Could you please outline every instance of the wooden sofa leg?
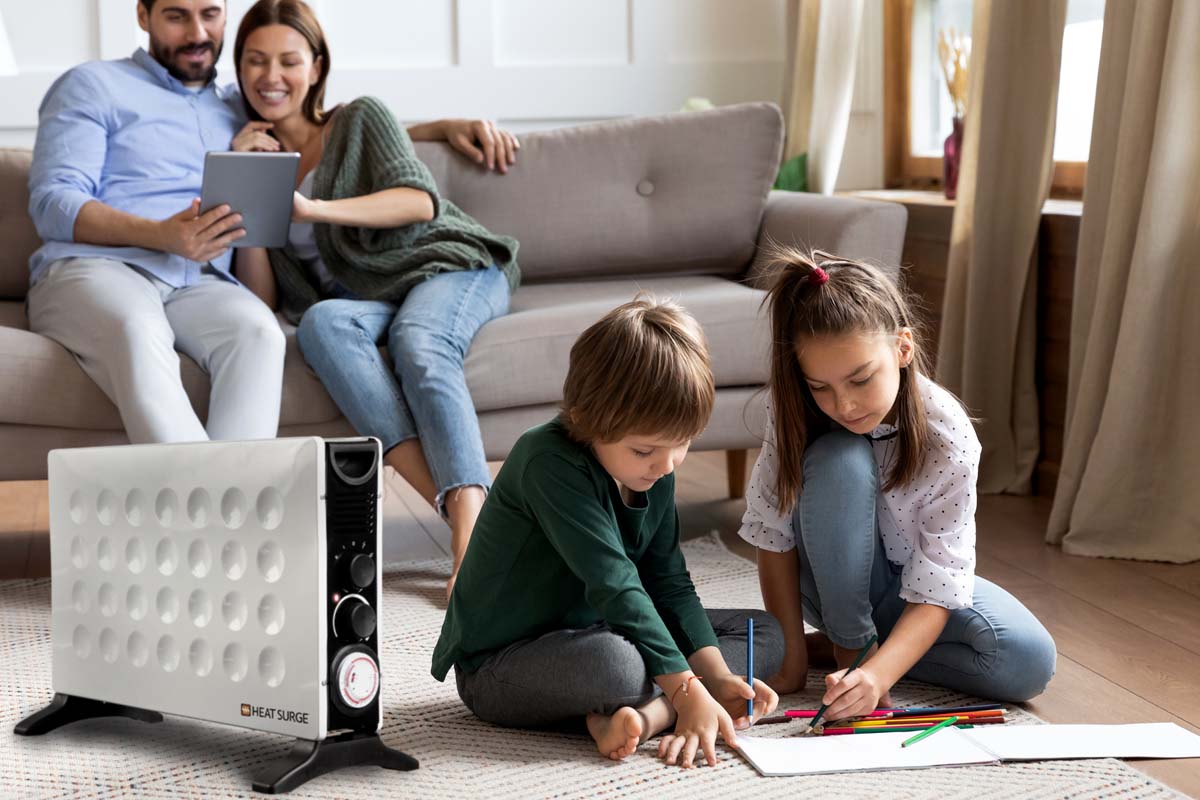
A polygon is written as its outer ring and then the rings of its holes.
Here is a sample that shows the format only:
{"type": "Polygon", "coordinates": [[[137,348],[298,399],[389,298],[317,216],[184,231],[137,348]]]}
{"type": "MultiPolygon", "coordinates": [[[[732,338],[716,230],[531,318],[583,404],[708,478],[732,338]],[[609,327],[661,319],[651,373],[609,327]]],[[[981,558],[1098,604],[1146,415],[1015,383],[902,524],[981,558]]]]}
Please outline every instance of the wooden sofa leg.
{"type": "Polygon", "coordinates": [[[747,480],[747,450],[743,449],[726,450],[728,490],[730,499],[744,499],[747,480]]]}

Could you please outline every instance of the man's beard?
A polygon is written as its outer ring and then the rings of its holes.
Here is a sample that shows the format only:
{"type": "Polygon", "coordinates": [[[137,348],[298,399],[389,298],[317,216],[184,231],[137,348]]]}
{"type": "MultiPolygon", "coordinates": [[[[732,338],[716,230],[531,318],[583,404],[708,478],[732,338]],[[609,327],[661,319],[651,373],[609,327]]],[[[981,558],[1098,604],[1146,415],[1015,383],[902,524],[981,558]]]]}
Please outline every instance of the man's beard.
{"type": "Polygon", "coordinates": [[[220,57],[223,47],[223,41],[215,46],[211,41],[198,45],[191,45],[177,48],[171,51],[164,47],[157,46],[151,41],[151,52],[154,57],[173,77],[182,82],[201,82],[208,83],[216,77],[216,64],[220,57]],[[205,51],[214,52],[212,66],[190,66],[182,69],[177,63],[177,58],[183,54],[188,54],[205,51]]]}

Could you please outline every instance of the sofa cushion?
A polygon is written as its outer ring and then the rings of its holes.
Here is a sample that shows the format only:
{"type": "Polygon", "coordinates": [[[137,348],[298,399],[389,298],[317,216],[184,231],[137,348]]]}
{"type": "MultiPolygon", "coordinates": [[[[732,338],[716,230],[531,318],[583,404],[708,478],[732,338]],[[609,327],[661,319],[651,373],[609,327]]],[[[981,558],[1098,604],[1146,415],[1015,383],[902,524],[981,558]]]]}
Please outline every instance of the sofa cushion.
{"type": "Polygon", "coordinates": [[[0,250],[0,299],[24,299],[28,286],[28,258],[40,245],[36,230],[28,214],[28,176],[32,154],[32,150],[22,149],[0,148],[0,243],[4,244],[0,250]]]}
{"type": "Polygon", "coordinates": [[[433,173],[441,192],[490,229],[516,237],[520,243],[518,258],[524,282],[651,273],[742,274],[752,258],[766,198],[775,177],[782,145],[783,127],[779,108],[769,103],[749,103],[712,110],[605,122],[522,135],[516,166],[505,175],[486,172],[442,144],[418,143],[417,152],[433,173]]]}
{"type": "Polygon", "coordinates": [[[633,298],[639,290],[679,302],[699,320],[709,340],[717,387],[761,385],[768,378],[768,327],[765,314],[759,311],[765,293],[740,283],[716,276],[653,276],[602,281],[552,283],[519,287],[512,300],[510,313],[485,325],[477,335],[466,359],[466,378],[477,410],[482,411],[558,402],[567,371],[570,348],[583,331],[612,308],[633,298]]]}
{"type": "MultiPolygon", "coordinates": [[[[123,426],[116,408],[87,375],[65,348],[44,336],[28,331],[22,302],[0,301],[0,387],[0,420],[5,423],[77,429],[122,430],[123,426]]],[[[281,414],[281,426],[322,424],[340,418],[340,412],[302,358],[295,344],[294,328],[281,322],[288,337],[281,414]]],[[[189,357],[180,355],[181,379],[201,419],[206,418],[210,385],[207,376],[189,357]]]]}

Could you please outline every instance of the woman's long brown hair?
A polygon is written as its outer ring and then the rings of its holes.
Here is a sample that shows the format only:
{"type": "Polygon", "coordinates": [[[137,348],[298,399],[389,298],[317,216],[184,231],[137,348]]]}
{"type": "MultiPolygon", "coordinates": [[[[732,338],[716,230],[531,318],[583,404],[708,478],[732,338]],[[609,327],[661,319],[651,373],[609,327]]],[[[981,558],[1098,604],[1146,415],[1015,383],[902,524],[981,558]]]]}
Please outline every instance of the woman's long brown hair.
{"type": "Polygon", "coordinates": [[[909,366],[902,368],[896,404],[897,456],[883,486],[885,491],[912,482],[923,465],[929,436],[927,419],[917,377],[926,373],[924,353],[914,312],[915,303],[881,270],[867,263],[839,258],[824,252],[774,246],[769,269],[777,270],[765,301],[769,305],[772,336],[770,395],[774,412],[777,507],[786,514],[793,510],[803,487],[803,461],[807,443],[835,426],[819,407],[800,368],[798,354],[801,342],[816,337],[854,333],[898,334],[903,327],[913,330],[914,356],[909,366]],[[818,268],[829,276],[823,283],[814,277],[818,268]]]}
{"type": "Polygon", "coordinates": [[[257,29],[272,25],[284,25],[292,28],[304,37],[313,53],[314,59],[319,61],[319,76],[317,82],[309,88],[302,107],[303,114],[308,121],[318,125],[325,121],[324,98],[327,78],[330,70],[330,56],[326,38],[315,14],[309,6],[301,0],[259,0],[246,13],[239,25],[234,48],[234,66],[246,113],[251,121],[262,119],[247,100],[247,93],[241,79],[241,64],[247,37],[257,29]]]}

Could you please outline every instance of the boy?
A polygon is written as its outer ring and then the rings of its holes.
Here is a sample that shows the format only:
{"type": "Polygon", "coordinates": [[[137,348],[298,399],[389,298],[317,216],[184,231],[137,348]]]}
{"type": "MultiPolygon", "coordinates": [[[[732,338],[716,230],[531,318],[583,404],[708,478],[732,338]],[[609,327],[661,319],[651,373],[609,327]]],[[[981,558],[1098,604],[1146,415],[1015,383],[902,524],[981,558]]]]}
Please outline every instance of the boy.
{"type": "Polygon", "coordinates": [[[668,763],[690,767],[699,747],[713,766],[717,733],[736,747],[734,728],[749,727],[745,701],[754,699],[755,718],[774,709],[778,696],[761,680],[751,688],[744,680],[746,619],[755,618],[757,676],[770,676],[781,666],[780,630],[774,619],[759,611],[706,611],[700,604],[679,548],[673,472],[708,421],[714,401],[713,379],[704,337],[696,321],[675,304],[640,298],[615,309],[582,334],[572,349],[560,416],[523,434],[501,469],[475,527],[434,654],[432,674],[441,681],[454,665],[459,695],[477,717],[500,725],[537,728],[584,722],[602,755],[618,760],[630,755],[641,742],[675,725],[674,735],[663,737],[657,752],[668,763]]]}

